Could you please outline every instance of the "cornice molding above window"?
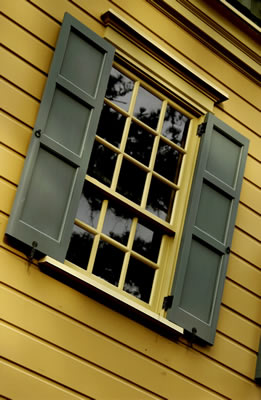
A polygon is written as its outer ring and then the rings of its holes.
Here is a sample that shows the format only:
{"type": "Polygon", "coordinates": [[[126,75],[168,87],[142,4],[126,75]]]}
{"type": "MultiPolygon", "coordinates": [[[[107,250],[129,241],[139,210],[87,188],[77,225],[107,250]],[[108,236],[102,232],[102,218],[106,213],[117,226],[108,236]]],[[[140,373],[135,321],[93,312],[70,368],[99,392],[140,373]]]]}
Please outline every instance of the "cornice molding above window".
{"type": "MultiPolygon", "coordinates": [[[[195,98],[191,92],[192,88],[194,88],[210,100],[213,106],[229,99],[229,95],[186,64],[143,33],[142,31],[132,25],[120,15],[112,10],[110,10],[101,16],[104,23],[107,28],[112,28],[113,31],[119,33],[131,43],[135,44],[136,48],[140,49],[154,59],[160,62],[166,68],[176,74],[177,78],[181,78],[185,84],[189,85],[187,90],[188,102],[195,98]],[[192,95],[190,100],[188,97],[192,95]]],[[[124,51],[123,45],[119,44],[111,32],[105,31],[105,38],[113,43],[118,48],[118,52],[120,55],[122,49],[124,51]]],[[[199,114],[206,114],[202,110],[199,114]]],[[[130,53],[130,49],[128,48],[128,54],[130,53]]]]}
{"type": "Polygon", "coordinates": [[[197,4],[193,1],[185,0],[146,0],[151,4],[157,8],[194,37],[200,40],[205,45],[220,56],[226,60],[236,68],[246,75],[252,80],[258,83],[260,82],[260,56],[258,52],[258,45],[254,46],[248,46],[245,42],[244,37],[241,41],[238,35],[238,29],[241,29],[239,25],[241,24],[242,28],[241,32],[245,32],[254,42],[258,43],[258,37],[260,34],[260,29],[256,24],[254,30],[252,25],[246,23],[246,21],[239,17],[236,12],[231,12],[231,8],[225,6],[226,0],[210,2],[209,6],[213,6],[213,10],[219,11],[221,19],[225,14],[227,18],[236,17],[236,28],[235,32],[231,32],[226,25],[212,17],[197,4]]]}

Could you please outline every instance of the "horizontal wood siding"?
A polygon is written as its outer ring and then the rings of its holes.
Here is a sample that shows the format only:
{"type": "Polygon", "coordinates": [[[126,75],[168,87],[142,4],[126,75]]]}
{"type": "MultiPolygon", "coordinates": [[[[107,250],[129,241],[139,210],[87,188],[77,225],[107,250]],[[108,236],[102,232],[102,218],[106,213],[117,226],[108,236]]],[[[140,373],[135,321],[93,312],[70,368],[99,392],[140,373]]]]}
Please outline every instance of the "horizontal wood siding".
{"type": "MultiPolygon", "coordinates": [[[[232,65],[178,25],[146,0],[102,0],[94,1],[74,0],[3,0],[1,4],[2,12],[0,30],[3,46],[1,53],[1,94],[3,110],[0,116],[0,160],[0,304],[4,305],[1,311],[0,341],[3,359],[0,364],[0,399],[43,399],[68,400],[85,399],[108,400],[136,400],[157,399],[182,400],[193,399],[198,400],[245,399],[260,400],[260,388],[253,382],[260,334],[261,312],[260,298],[261,288],[261,252],[260,248],[261,230],[260,224],[261,200],[260,87],[232,65]],[[160,45],[228,93],[231,99],[215,108],[215,115],[250,139],[249,154],[242,189],[215,343],[213,347],[192,346],[183,338],[173,342],[162,336],[44,274],[37,265],[29,264],[25,256],[10,246],[4,238],[5,229],[21,173],[64,12],[69,12],[103,37],[105,29],[99,17],[110,8],[114,10],[160,45]]],[[[249,45],[256,49],[249,38],[249,45]]]]}

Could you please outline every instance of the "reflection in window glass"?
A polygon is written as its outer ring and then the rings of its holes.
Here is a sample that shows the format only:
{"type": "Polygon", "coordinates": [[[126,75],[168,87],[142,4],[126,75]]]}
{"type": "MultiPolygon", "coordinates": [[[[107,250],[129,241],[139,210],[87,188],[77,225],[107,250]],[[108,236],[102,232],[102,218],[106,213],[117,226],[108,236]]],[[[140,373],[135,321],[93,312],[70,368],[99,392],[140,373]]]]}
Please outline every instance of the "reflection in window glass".
{"type": "Polygon", "coordinates": [[[137,252],[155,262],[157,262],[160,247],[161,243],[162,235],[151,229],[147,227],[143,224],[139,222],[137,225],[136,233],[133,245],[133,250],[137,252]]]}
{"type": "Polygon", "coordinates": [[[138,204],[140,204],[141,200],[146,177],[146,172],[145,172],[130,162],[124,159],[122,163],[122,166],[117,187],[117,192],[121,194],[138,204]]]}
{"type": "Polygon", "coordinates": [[[115,202],[109,201],[105,219],[102,231],[107,235],[125,245],[127,245],[131,224],[131,219],[130,215],[125,208],[121,207],[115,202]]]}
{"type": "Polygon", "coordinates": [[[124,287],[124,291],[131,294],[137,298],[149,303],[155,272],[153,269],[132,257],[130,258],[129,266],[126,277],[124,287]]]}
{"type": "Polygon", "coordinates": [[[112,151],[99,142],[95,141],[92,151],[88,169],[86,173],[97,179],[101,182],[110,187],[115,166],[116,159],[117,155],[112,151]]]}
{"type": "Polygon", "coordinates": [[[106,94],[106,98],[110,100],[126,111],[128,111],[133,89],[134,83],[132,80],[127,77],[122,73],[115,68],[112,68],[107,89],[106,94]]]}
{"type": "Polygon", "coordinates": [[[101,195],[94,185],[86,181],[85,181],[78,208],[76,218],[95,228],[98,222],[102,201],[101,195]]]}
{"type": "Polygon", "coordinates": [[[158,179],[152,176],[152,179],[146,208],[155,215],[168,222],[170,221],[171,211],[173,206],[175,191],[167,185],[162,182],[158,179]]]}
{"type": "Polygon", "coordinates": [[[100,119],[99,124],[97,131],[97,135],[103,138],[115,146],[119,148],[121,140],[125,122],[125,117],[121,114],[116,111],[112,108],[105,104],[104,104],[100,119]]]}
{"type": "Polygon", "coordinates": [[[140,85],[138,95],[135,106],[134,114],[136,118],[137,118],[155,130],[157,127],[158,121],[162,104],[161,100],[148,91],[141,86],[140,85]]]}
{"type": "Polygon", "coordinates": [[[182,159],[182,155],[180,154],[178,150],[174,149],[162,141],[160,141],[157,154],[154,170],[163,176],[167,179],[174,183],[177,183],[180,168],[182,159]]]}
{"type": "Polygon", "coordinates": [[[150,134],[149,132],[142,128],[138,125],[132,122],[128,136],[125,152],[139,161],[146,165],[150,164],[149,163],[154,139],[154,135],[150,134]]]}
{"type": "Polygon", "coordinates": [[[174,143],[184,148],[187,135],[189,119],[184,115],[169,105],[167,107],[162,130],[162,134],[174,143]]]}
{"type": "Polygon", "coordinates": [[[84,269],[86,269],[88,264],[90,254],[93,242],[93,235],[86,231],[75,225],[74,225],[72,234],[69,247],[67,252],[66,259],[71,262],[84,269]]]}
{"type": "Polygon", "coordinates": [[[124,255],[124,253],[118,249],[108,243],[104,241],[100,241],[93,269],[93,274],[100,277],[110,283],[116,286],[118,285],[122,266],[124,255]]]}

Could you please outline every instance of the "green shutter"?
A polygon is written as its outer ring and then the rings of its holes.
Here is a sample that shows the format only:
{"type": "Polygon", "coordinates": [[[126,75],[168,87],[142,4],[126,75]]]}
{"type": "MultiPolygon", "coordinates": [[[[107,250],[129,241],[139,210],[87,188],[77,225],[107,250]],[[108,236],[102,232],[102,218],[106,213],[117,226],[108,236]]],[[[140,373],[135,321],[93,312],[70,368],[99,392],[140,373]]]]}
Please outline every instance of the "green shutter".
{"type": "Polygon", "coordinates": [[[257,357],[256,372],[255,376],[255,380],[257,384],[261,385],[261,339],[260,337],[259,351],[257,357]]]}
{"type": "Polygon", "coordinates": [[[248,140],[244,137],[211,114],[207,114],[205,132],[202,136],[197,163],[194,175],[189,203],[172,291],[173,299],[173,304],[167,315],[168,319],[184,328],[209,344],[214,344],[216,328],[225,279],[229,254],[235,222],[248,147],[248,140]]]}
{"type": "Polygon", "coordinates": [[[37,118],[23,172],[6,232],[11,237],[30,247],[35,246],[38,251],[62,261],[65,257],[84,180],[107,85],[114,54],[114,49],[111,45],[68,14],[65,14],[42,100],[37,118]]]}

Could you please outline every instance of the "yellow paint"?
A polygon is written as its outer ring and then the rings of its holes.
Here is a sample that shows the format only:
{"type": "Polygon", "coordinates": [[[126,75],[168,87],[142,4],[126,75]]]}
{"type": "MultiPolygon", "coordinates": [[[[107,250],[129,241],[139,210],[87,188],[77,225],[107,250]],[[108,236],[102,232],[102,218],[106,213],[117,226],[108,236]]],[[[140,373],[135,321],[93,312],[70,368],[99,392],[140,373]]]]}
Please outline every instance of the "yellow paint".
{"type": "MultiPolygon", "coordinates": [[[[261,211],[260,176],[260,88],[220,55],[214,52],[145,0],[120,0],[89,2],[82,0],[31,0],[3,0],[0,7],[7,18],[1,18],[0,32],[4,45],[0,69],[4,77],[1,90],[1,96],[4,112],[0,117],[1,152],[0,207],[0,258],[1,304],[4,304],[1,342],[6,360],[0,363],[1,395],[13,399],[20,397],[34,400],[36,392],[39,399],[76,400],[94,398],[100,400],[179,399],[212,400],[228,398],[234,400],[260,400],[261,389],[253,381],[257,349],[260,335],[261,309],[260,302],[261,284],[260,215],[261,211]],[[174,342],[62,283],[46,275],[35,265],[29,263],[25,256],[8,244],[4,238],[4,233],[30,139],[44,85],[63,15],[66,10],[99,34],[117,42],[120,52],[136,65],[149,70],[152,76],[181,98],[190,102],[198,115],[210,110],[219,118],[250,139],[249,155],[241,195],[238,215],[219,320],[216,341],[213,347],[190,346],[185,339],[174,342]],[[103,27],[100,16],[110,8],[123,16],[152,40],[229,94],[230,101],[213,108],[213,101],[172,72],[119,34],[103,27]]],[[[164,0],[175,5],[177,11],[187,16],[228,45],[245,62],[254,68],[259,45],[255,37],[224,17],[205,0],[189,0],[186,4],[178,0],[164,0]],[[193,13],[194,6],[216,22],[224,31],[224,37],[193,13]],[[240,49],[239,43],[243,43],[246,52],[240,49]],[[229,34],[233,40],[229,43],[229,34]]],[[[199,141],[195,134],[197,119],[193,124],[193,146],[197,146],[199,141]]],[[[174,256],[166,244],[166,254],[169,262],[174,262],[174,256]]],[[[174,224],[183,224],[184,213],[180,212],[174,224]]],[[[187,200],[182,190],[179,195],[184,205],[187,200]]],[[[192,175],[186,172],[186,183],[190,184],[192,175]]],[[[188,169],[192,171],[195,159],[191,160],[188,169]]]]}

